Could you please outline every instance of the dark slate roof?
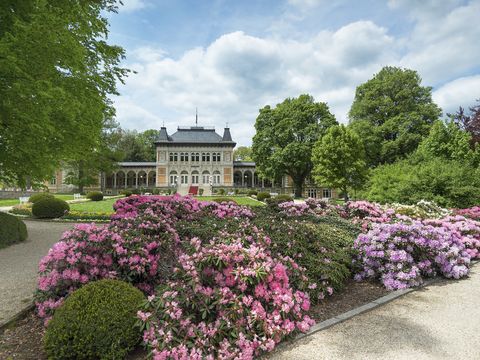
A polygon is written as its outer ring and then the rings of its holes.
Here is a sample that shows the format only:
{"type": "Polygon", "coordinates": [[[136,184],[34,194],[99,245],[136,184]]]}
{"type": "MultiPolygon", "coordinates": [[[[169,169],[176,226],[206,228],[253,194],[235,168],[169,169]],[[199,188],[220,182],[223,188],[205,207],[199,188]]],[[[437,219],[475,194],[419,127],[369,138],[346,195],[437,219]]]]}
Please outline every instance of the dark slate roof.
{"type": "Polygon", "coordinates": [[[234,161],[233,164],[234,167],[255,167],[255,162],[238,161],[234,161]]]}
{"type": "Polygon", "coordinates": [[[235,145],[232,139],[228,128],[225,129],[225,132],[223,137],[216,133],[214,127],[210,128],[198,126],[194,126],[190,127],[178,127],[177,131],[171,135],[168,135],[166,128],[162,127],[160,133],[157,143],[165,143],[198,144],[230,144],[235,145]]]}
{"type": "Polygon", "coordinates": [[[119,162],[118,165],[124,167],[154,167],[156,166],[156,162],[119,162]]]}

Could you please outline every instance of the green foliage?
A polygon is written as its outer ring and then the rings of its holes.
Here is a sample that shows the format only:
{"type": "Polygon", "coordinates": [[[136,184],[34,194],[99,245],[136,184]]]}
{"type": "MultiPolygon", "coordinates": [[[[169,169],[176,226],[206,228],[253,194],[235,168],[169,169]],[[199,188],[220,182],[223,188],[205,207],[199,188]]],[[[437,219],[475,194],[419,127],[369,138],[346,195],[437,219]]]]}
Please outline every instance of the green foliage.
{"type": "Polygon", "coordinates": [[[211,200],[214,201],[218,203],[228,202],[232,202],[236,204],[237,202],[236,203],[235,199],[227,197],[216,197],[211,200]]]}
{"type": "Polygon", "coordinates": [[[304,182],[309,175],[313,167],[311,156],[313,147],[316,141],[324,135],[329,127],[337,124],[334,115],[330,113],[327,103],[316,103],[311,95],[302,95],[297,98],[288,98],[274,108],[267,106],[261,109],[255,124],[256,133],[253,138],[252,155],[260,176],[264,178],[276,178],[287,173],[293,180],[295,187],[295,196],[301,196],[304,182]]]}
{"type": "Polygon", "coordinates": [[[252,196],[255,195],[255,197],[258,193],[258,191],[256,190],[249,190],[248,192],[248,196],[252,196]]]}
{"type": "Polygon", "coordinates": [[[86,196],[88,200],[89,199],[92,201],[102,201],[104,196],[103,197],[103,193],[99,191],[91,191],[93,192],[89,192],[86,196]]]}
{"type": "Polygon", "coordinates": [[[367,160],[368,165],[373,166],[385,163],[391,163],[406,156],[414,151],[424,136],[428,134],[432,125],[441,116],[441,110],[432,100],[431,87],[421,86],[421,79],[416,71],[392,67],[385,67],[371,79],[357,87],[354,101],[349,113],[351,128],[356,131],[365,144],[367,160]]]}
{"type": "Polygon", "coordinates": [[[124,359],[128,353],[140,340],[140,332],[136,325],[136,315],[145,299],[141,291],[129,284],[118,280],[101,280],[96,282],[92,282],[72,293],[61,307],[56,310],[54,316],[48,326],[44,339],[45,351],[50,359],[124,359]]]}
{"type": "Polygon", "coordinates": [[[317,283],[318,287],[310,291],[312,303],[316,303],[321,295],[327,292],[327,287],[331,287],[335,290],[341,289],[346,281],[351,275],[350,271],[353,242],[360,230],[352,225],[347,221],[339,218],[327,217],[329,220],[322,221],[309,217],[295,218],[283,217],[280,213],[263,208],[255,210],[256,215],[251,223],[266,232],[272,241],[271,248],[283,255],[291,257],[301,266],[306,268],[306,274],[310,280],[317,283]]]}
{"type": "Polygon", "coordinates": [[[54,198],[54,195],[50,193],[42,192],[43,193],[38,193],[34,194],[29,197],[29,202],[34,203],[47,198],[54,198]]]}
{"type": "Polygon", "coordinates": [[[132,191],[127,189],[123,190],[121,190],[120,193],[121,194],[125,195],[127,197],[132,195],[132,191]]]}
{"type": "Polygon", "coordinates": [[[218,194],[220,195],[224,195],[225,193],[225,189],[221,188],[222,189],[218,189],[218,194]]]}
{"type": "Polygon", "coordinates": [[[16,243],[21,242],[26,240],[28,235],[26,225],[20,219],[15,216],[2,212],[0,212],[0,249],[4,248],[16,243]]]}
{"type": "Polygon", "coordinates": [[[257,193],[257,200],[260,201],[266,201],[264,200],[271,197],[270,193],[266,192],[261,192],[257,193]]]}
{"type": "Polygon", "coordinates": [[[293,201],[293,197],[287,194],[280,194],[272,198],[266,198],[265,201],[269,206],[276,207],[281,203],[293,201]]]}
{"type": "Polygon", "coordinates": [[[159,134],[159,130],[150,129],[143,132],[131,131],[130,130],[122,131],[119,139],[117,143],[117,149],[122,153],[121,157],[123,161],[130,161],[134,162],[143,161],[149,161],[153,162],[156,161],[156,147],[155,142],[158,138],[159,134]]]}
{"type": "Polygon", "coordinates": [[[67,213],[70,209],[69,204],[63,200],[56,198],[45,198],[38,201],[33,204],[32,209],[32,213],[35,217],[40,218],[57,218],[61,217],[67,213]]]}
{"type": "Polygon", "coordinates": [[[369,200],[384,203],[390,203],[397,202],[407,204],[414,204],[421,200],[435,201],[439,206],[465,208],[480,203],[480,170],[458,161],[435,158],[416,163],[412,159],[400,161],[393,164],[380,166],[373,170],[369,182],[368,189],[362,196],[369,200]]]}
{"type": "Polygon", "coordinates": [[[114,110],[109,96],[116,93],[116,82],[126,76],[127,70],[118,66],[125,53],[121,47],[109,45],[106,41],[108,30],[108,13],[115,10],[116,0],[92,1],[76,1],[72,0],[58,1],[49,0],[39,1],[30,0],[0,2],[0,78],[2,82],[0,89],[0,159],[2,166],[0,180],[25,186],[27,179],[35,184],[49,178],[62,161],[81,157],[97,148],[105,122],[113,116],[114,110]]]}
{"type": "Polygon", "coordinates": [[[348,188],[358,189],[362,186],[366,179],[367,173],[363,143],[356,133],[342,125],[337,126],[332,126],[327,132],[325,136],[316,143],[312,153],[314,167],[313,172],[316,183],[323,186],[340,189],[344,193],[346,200],[348,197],[348,188]]]}
{"type": "Polygon", "coordinates": [[[200,196],[203,195],[204,191],[204,189],[202,188],[199,189],[199,194],[200,196]]]}
{"type": "Polygon", "coordinates": [[[248,162],[253,161],[252,154],[252,148],[250,147],[245,146],[241,146],[237,148],[234,151],[233,155],[234,161],[243,161],[248,162]]]}

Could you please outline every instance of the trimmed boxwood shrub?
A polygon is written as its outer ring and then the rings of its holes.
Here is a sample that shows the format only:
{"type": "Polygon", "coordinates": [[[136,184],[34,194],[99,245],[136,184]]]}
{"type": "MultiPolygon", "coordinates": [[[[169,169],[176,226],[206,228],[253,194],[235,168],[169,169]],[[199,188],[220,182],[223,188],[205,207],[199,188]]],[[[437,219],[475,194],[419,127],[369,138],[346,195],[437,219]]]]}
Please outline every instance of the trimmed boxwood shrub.
{"type": "Polygon", "coordinates": [[[90,192],[86,195],[87,199],[90,199],[92,201],[102,201],[103,199],[103,193],[99,191],[94,191],[90,192]]]}
{"type": "Polygon", "coordinates": [[[282,203],[287,202],[293,201],[293,199],[290,195],[284,194],[280,194],[273,198],[269,198],[265,199],[265,202],[269,205],[275,207],[282,203]]]}
{"type": "Polygon", "coordinates": [[[125,189],[127,190],[124,190],[120,191],[120,194],[122,194],[126,196],[127,197],[131,196],[132,195],[132,191],[125,189]]]}
{"type": "Polygon", "coordinates": [[[46,198],[33,204],[32,209],[32,213],[35,217],[40,218],[57,218],[62,216],[66,214],[70,209],[69,205],[63,200],[56,198],[46,198]]]}
{"type": "Polygon", "coordinates": [[[236,204],[238,203],[232,198],[226,197],[217,197],[212,200],[213,201],[214,201],[218,203],[228,202],[232,202],[236,204]]]}
{"type": "Polygon", "coordinates": [[[144,294],[132,285],[118,280],[105,279],[87,284],[67,297],[63,305],[57,309],[52,319],[48,325],[44,340],[45,350],[49,359],[124,359],[139,341],[141,337],[140,329],[136,325],[136,316],[144,301],[144,294]]]}
{"type": "Polygon", "coordinates": [[[20,219],[12,215],[6,213],[0,212],[0,249],[25,240],[28,236],[26,226],[20,219]]]}
{"type": "Polygon", "coordinates": [[[44,192],[40,193],[38,193],[34,194],[29,197],[29,202],[34,203],[47,198],[54,198],[54,195],[50,193],[44,192]]]}
{"type": "Polygon", "coordinates": [[[259,192],[257,195],[257,200],[261,201],[265,201],[265,199],[270,198],[271,198],[271,197],[270,193],[266,192],[259,192]]]}
{"type": "Polygon", "coordinates": [[[256,195],[255,196],[258,194],[258,191],[256,190],[249,190],[248,193],[249,197],[250,196],[256,195]]]}

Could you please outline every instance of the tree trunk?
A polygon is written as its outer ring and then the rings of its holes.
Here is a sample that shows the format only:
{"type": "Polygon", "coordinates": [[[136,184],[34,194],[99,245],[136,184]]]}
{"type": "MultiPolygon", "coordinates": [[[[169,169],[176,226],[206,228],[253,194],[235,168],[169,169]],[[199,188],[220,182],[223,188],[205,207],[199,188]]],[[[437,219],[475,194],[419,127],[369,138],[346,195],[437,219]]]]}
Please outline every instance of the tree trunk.
{"type": "Polygon", "coordinates": [[[342,189],[342,190],[344,197],[344,199],[345,203],[349,201],[348,190],[349,189],[346,188],[342,189]]]}
{"type": "Polygon", "coordinates": [[[303,193],[303,181],[300,181],[294,180],[294,192],[295,198],[298,198],[302,197],[303,193]]]}
{"type": "Polygon", "coordinates": [[[79,193],[82,194],[84,193],[84,174],[83,161],[79,161],[78,174],[78,183],[79,193]]]}

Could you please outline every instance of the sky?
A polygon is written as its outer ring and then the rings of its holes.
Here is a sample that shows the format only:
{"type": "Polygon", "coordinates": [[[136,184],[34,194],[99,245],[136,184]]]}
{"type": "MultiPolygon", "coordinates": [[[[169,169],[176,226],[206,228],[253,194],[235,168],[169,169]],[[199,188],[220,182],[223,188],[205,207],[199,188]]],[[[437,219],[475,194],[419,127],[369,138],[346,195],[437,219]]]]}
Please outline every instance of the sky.
{"type": "Polygon", "coordinates": [[[197,107],[200,126],[215,126],[220,135],[227,123],[238,145],[250,145],[258,110],[266,105],[275,106],[286,98],[308,93],[317,101],[326,103],[339,122],[346,123],[357,86],[371,78],[385,66],[397,66],[417,70],[422,79],[422,85],[432,87],[433,99],[446,113],[455,112],[459,106],[470,107],[480,98],[480,0],[268,0],[262,1],[230,0],[122,0],[124,4],[117,14],[109,14],[110,27],[109,42],[123,47],[127,51],[123,66],[135,70],[118,89],[121,95],[113,98],[121,128],[141,131],[166,126],[169,133],[173,133],[177,127],[194,125],[197,107]]]}

